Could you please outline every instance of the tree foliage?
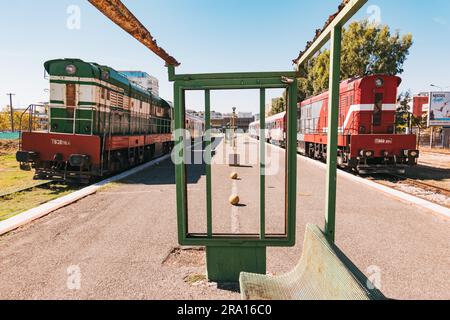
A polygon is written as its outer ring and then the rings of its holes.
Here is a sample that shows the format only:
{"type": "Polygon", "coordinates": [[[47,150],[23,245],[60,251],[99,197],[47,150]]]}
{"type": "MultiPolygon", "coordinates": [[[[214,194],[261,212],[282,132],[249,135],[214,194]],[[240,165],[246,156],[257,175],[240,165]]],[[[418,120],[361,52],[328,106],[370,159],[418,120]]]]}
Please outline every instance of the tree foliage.
{"type": "Polygon", "coordinates": [[[427,116],[422,115],[418,117],[411,112],[411,108],[413,99],[412,95],[410,91],[400,93],[397,100],[396,121],[396,133],[406,133],[407,128],[411,129],[413,128],[426,129],[428,126],[428,121],[427,116]]]}
{"type": "Polygon", "coordinates": [[[396,124],[396,132],[399,133],[406,133],[407,128],[410,128],[411,122],[411,114],[409,108],[411,101],[412,100],[410,91],[408,91],[401,93],[398,97],[397,101],[396,124]]]}
{"type": "Polygon", "coordinates": [[[278,97],[280,98],[276,98],[272,99],[272,107],[269,116],[275,115],[279,113],[284,112],[286,108],[286,101],[284,97],[278,97]]]}
{"type": "MultiPolygon", "coordinates": [[[[397,75],[403,73],[403,67],[408,55],[413,42],[411,34],[402,35],[397,31],[392,33],[387,25],[374,25],[365,20],[358,22],[353,22],[348,27],[343,29],[343,33],[341,63],[341,80],[345,79],[374,74],[378,74],[397,75]]],[[[316,95],[328,89],[329,83],[329,75],[330,53],[329,49],[324,49],[304,65],[301,71],[301,77],[298,82],[299,84],[299,100],[303,100],[309,96],[316,95]]]]}
{"type": "MultiPolygon", "coordinates": [[[[14,126],[16,131],[20,130],[21,122],[21,116],[22,118],[22,130],[29,130],[29,113],[25,113],[22,117],[22,112],[20,112],[16,111],[15,113],[14,111],[14,126]]],[[[10,131],[11,129],[11,120],[10,111],[7,110],[10,108],[4,108],[0,113],[0,131],[10,131]]],[[[32,125],[34,129],[39,125],[39,121],[37,117],[33,117],[33,121],[32,125]]]]}

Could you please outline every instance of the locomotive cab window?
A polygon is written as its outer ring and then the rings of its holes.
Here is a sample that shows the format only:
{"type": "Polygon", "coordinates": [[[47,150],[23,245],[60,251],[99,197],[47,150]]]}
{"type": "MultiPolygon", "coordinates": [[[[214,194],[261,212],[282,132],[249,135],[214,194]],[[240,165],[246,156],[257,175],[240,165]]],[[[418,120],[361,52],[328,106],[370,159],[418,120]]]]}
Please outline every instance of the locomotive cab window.
{"type": "Polygon", "coordinates": [[[375,96],[375,101],[373,115],[373,125],[376,126],[380,126],[381,124],[382,111],[383,99],[384,97],[382,93],[376,93],[375,96]]]}

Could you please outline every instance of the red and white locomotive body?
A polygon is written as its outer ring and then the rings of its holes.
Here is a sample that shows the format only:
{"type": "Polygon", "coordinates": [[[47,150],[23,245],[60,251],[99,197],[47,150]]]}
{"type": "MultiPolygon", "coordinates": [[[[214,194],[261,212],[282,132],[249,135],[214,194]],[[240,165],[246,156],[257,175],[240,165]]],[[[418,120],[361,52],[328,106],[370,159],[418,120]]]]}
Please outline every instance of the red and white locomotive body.
{"type": "MultiPolygon", "coordinates": [[[[395,128],[397,93],[397,89],[402,80],[398,76],[375,75],[343,81],[340,86],[338,153],[338,164],[343,167],[348,167],[356,170],[361,173],[376,173],[393,171],[404,171],[405,166],[417,164],[417,160],[419,153],[416,149],[416,135],[395,134],[395,128]]],[[[310,157],[318,159],[325,159],[327,152],[328,114],[328,91],[308,99],[299,104],[298,115],[298,150],[310,157]]]]}

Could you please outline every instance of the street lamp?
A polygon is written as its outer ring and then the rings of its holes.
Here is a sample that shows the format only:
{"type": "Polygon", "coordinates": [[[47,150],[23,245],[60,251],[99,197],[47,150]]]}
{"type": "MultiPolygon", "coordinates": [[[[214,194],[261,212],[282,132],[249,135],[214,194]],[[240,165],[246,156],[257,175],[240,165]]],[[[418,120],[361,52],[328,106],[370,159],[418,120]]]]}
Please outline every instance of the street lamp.
{"type": "Polygon", "coordinates": [[[233,107],[232,110],[233,110],[231,120],[232,140],[232,147],[235,148],[236,148],[236,107],[233,107]]]}
{"type": "Polygon", "coordinates": [[[239,166],[239,155],[237,152],[237,143],[236,145],[237,140],[236,131],[237,127],[237,123],[236,106],[231,109],[233,110],[230,121],[231,133],[232,145],[231,143],[232,149],[232,153],[230,154],[229,163],[230,161],[230,166],[239,166]]]}
{"type": "Polygon", "coordinates": [[[440,91],[444,91],[444,89],[446,89],[450,88],[450,86],[444,87],[439,86],[432,84],[429,86],[434,87],[440,89],[440,91]]]}

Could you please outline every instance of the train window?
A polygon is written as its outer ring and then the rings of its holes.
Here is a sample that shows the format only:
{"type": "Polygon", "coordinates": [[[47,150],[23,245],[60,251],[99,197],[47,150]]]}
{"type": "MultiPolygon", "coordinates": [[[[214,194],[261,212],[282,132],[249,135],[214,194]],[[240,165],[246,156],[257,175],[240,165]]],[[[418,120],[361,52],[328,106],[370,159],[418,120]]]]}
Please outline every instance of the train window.
{"type": "Polygon", "coordinates": [[[66,84],[66,105],[69,106],[76,106],[76,89],[75,84],[66,84]]]}
{"type": "Polygon", "coordinates": [[[382,109],[384,95],[381,93],[376,93],[375,96],[375,101],[373,115],[373,126],[379,126],[381,125],[382,109]]]}

